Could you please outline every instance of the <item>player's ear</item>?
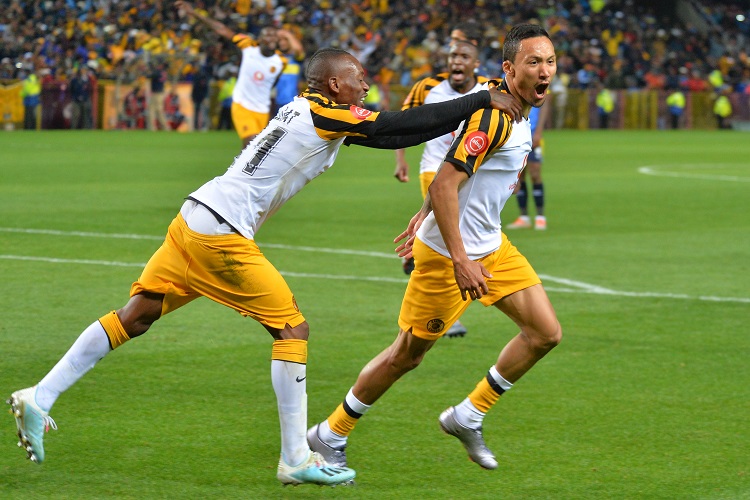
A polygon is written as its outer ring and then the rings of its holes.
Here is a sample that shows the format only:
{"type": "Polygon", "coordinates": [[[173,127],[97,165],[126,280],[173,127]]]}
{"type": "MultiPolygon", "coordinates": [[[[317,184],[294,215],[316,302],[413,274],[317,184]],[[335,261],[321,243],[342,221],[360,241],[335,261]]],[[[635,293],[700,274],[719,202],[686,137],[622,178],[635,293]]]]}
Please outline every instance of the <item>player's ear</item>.
{"type": "Polygon", "coordinates": [[[328,81],[328,85],[331,92],[338,94],[339,90],[339,85],[336,77],[334,76],[335,77],[330,77],[328,81]]]}
{"type": "Polygon", "coordinates": [[[502,68],[504,73],[507,75],[513,76],[515,71],[514,68],[513,64],[508,60],[504,60],[502,64],[502,68]]]}

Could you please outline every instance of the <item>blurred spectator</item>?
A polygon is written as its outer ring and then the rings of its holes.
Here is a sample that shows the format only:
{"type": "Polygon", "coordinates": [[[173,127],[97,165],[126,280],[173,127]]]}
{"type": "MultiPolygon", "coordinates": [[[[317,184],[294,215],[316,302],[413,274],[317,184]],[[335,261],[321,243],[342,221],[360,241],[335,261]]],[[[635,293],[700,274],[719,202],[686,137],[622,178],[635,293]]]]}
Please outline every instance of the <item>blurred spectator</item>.
{"type": "Polygon", "coordinates": [[[165,104],[165,87],[168,77],[165,64],[161,63],[157,63],[150,74],[150,94],[148,98],[148,120],[147,125],[149,130],[169,130],[164,110],[165,104]]]}
{"type": "Polygon", "coordinates": [[[37,126],[37,113],[40,102],[41,85],[36,74],[31,72],[22,80],[21,96],[23,100],[24,110],[24,129],[29,130],[36,130],[37,126]]]}
{"type": "Polygon", "coordinates": [[[218,99],[220,103],[220,114],[217,128],[220,130],[232,130],[234,127],[232,120],[231,110],[232,106],[232,96],[237,80],[237,70],[230,70],[229,77],[224,81],[219,90],[218,99]]]}
{"type": "Polygon", "coordinates": [[[193,130],[197,130],[205,131],[209,129],[209,104],[207,101],[210,89],[210,76],[204,67],[200,67],[193,77],[191,96],[194,110],[193,123],[193,130]]]}
{"type": "Polygon", "coordinates": [[[94,83],[87,66],[83,66],[76,71],[75,76],[71,79],[69,87],[72,109],[71,122],[70,129],[89,129],[93,128],[92,99],[94,83]]]}
{"type": "Polygon", "coordinates": [[[276,93],[273,113],[286,104],[292,101],[296,95],[300,92],[300,85],[303,80],[303,72],[302,65],[305,58],[305,52],[301,43],[294,34],[287,30],[281,29],[277,31],[278,39],[278,48],[287,60],[287,64],[279,77],[276,87],[276,93]]]}
{"type": "Polygon", "coordinates": [[[180,107],[180,98],[173,87],[171,91],[166,94],[163,100],[164,105],[163,112],[165,116],[167,125],[167,130],[176,130],[184,123],[186,118],[180,107]]]}
{"type": "Polygon", "coordinates": [[[550,86],[550,91],[553,97],[552,102],[554,110],[554,128],[562,128],[565,123],[565,118],[568,96],[568,86],[570,79],[570,75],[563,73],[553,79],[550,86]]]}
{"type": "Polygon", "coordinates": [[[680,120],[686,105],[686,98],[684,94],[681,90],[678,89],[671,92],[665,100],[669,110],[671,121],[671,129],[678,129],[680,125],[680,120]]]}
{"type": "Polygon", "coordinates": [[[609,124],[609,118],[615,107],[615,98],[614,94],[600,83],[597,83],[596,105],[598,110],[599,120],[599,128],[603,129],[607,129],[609,124]]]}
{"type": "Polygon", "coordinates": [[[145,129],[147,120],[146,111],[147,106],[145,93],[137,81],[130,92],[125,96],[123,104],[124,127],[128,129],[145,129]]]}
{"type": "Polygon", "coordinates": [[[732,116],[733,112],[732,105],[728,95],[732,90],[726,86],[716,98],[713,108],[713,112],[717,121],[717,127],[720,129],[728,129],[732,127],[728,119],[732,116]]]}
{"type": "MultiPolygon", "coordinates": [[[[312,54],[318,47],[337,45],[358,56],[369,76],[381,75],[382,83],[411,86],[421,75],[442,71],[451,26],[460,21],[477,18],[482,29],[480,67],[486,76],[499,76],[500,47],[508,27],[520,22],[535,21],[548,28],[558,51],[559,76],[567,75],[571,79],[569,89],[592,88],[592,82],[600,79],[609,90],[680,87],[685,91],[704,91],[729,85],[738,93],[747,89],[750,64],[750,11],[746,0],[680,2],[682,9],[694,9],[697,15],[690,24],[681,20],[674,6],[679,2],[648,2],[625,0],[524,0],[418,2],[414,0],[389,0],[385,2],[345,2],[341,0],[268,0],[244,0],[237,2],[208,0],[195,7],[208,10],[235,33],[249,33],[258,40],[261,26],[291,26],[305,53],[312,54]]],[[[121,66],[170,60],[168,79],[178,78],[185,61],[205,60],[206,71],[217,80],[227,79],[226,68],[240,64],[231,44],[179,14],[173,2],[158,0],[75,1],[71,0],[0,0],[0,80],[16,79],[42,67],[51,69],[50,77],[62,82],[77,67],[92,63],[100,79],[115,79],[121,66]]],[[[148,68],[140,73],[149,76],[148,68]]]]}

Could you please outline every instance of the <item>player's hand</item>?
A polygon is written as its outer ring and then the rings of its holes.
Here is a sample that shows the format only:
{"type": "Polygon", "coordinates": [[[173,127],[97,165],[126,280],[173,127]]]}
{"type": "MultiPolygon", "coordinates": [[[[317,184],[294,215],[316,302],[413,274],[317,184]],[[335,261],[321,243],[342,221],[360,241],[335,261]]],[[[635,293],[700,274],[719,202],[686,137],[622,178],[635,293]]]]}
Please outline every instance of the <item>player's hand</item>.
{"type": "Polygon", "coordinates": [[[499,110],[509,115],[516,122],[520,122],[523,117],[523,108],[521,102],[508,92],[501,92],[498,88],[494,87],[489,89],[491,97],[491,107],[499,110]]]}
{"type": "Polygon", "coordinates": [[[409,182],[409,168],[408,164],[404,163],[397,163],[396,168],[394,172],[394,177],[401,182],[409,182]]]}
{"type": "Polygon", "coordinates": [[[424,213],[421,209],[418,213],[413,216],[408,225],[406,230],[404,231],[395,238],[393,242],[396,243],[405,239],[405,241],[398,246],[395,250],[399,257],[408,259],[412,257],[412,249],[416,233],[429,212],[424,213]]]}
{"type": "Polygon", "coordinates": [[[492,277],[491,273],[481,263],[469,260],[462,262],[454,262],[454,275],[463,300],[475,300],[480,298],[489,292],[489,289],[485,279],[492,277]]]}

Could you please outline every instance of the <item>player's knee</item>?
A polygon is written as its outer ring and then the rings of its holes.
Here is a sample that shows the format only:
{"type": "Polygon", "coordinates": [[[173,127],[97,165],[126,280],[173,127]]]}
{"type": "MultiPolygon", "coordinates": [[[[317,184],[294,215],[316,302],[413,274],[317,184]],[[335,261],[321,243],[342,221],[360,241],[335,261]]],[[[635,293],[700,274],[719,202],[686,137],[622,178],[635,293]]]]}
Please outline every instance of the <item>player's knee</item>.
{"type": "Polygon", "coordinates": [[[528,337],[532,347],[536,351],[544,353],[548,352],[558,345],[562,339],[562,328],[558,321],[553,321],[555,322],[541,329],[534,329],[528,337]]]}
{"type": "Polygon", "coordinates": [[[548,351],[559,345],[562,339],[562,329],[560,323],[556,320],[553,325],[545,331],[542,337],[543,339],[543,348],[548,351]]]}
{"type": "Polygon", "coordinates": [[[283,337],[287,339],[292,339],[307,340],[309,336],[309,324],[305,321],[295,327],[291,328],[287,325],[288,331],[288,335],[283,337]]]}
{"type": "Polygon", "coordinates": [[[143,293],[132,297],[130,301],[122,308],[116,311],[118,318],[129,338],[133,338],[141,335],[145,333],[155,321],[159,319],[161,315],[163,295],[147,293],[143,293]]]}

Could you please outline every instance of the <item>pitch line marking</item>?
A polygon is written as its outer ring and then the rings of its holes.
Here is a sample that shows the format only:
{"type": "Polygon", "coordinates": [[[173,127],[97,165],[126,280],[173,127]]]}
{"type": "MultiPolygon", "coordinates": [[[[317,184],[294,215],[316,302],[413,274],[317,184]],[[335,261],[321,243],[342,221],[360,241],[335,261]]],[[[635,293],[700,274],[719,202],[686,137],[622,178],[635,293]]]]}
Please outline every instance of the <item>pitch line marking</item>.
{"type": "Polygon", "coordinates": [[[750,177],[741,176],[700,174],[684,172],[681,170],[721,168],[729,166],[737,166],[741,164],[723,163],[711,163],[707,164],[678,164],[650,165],[638,167],[637,171],[642,174],[655,176],[696,179],[705,180],[714,180],[734,182],[750,182],[750,177]]]}
{"type": "MultiPolygon", "coordinates": [[[[630,292],[618,291],[581,282],[540,274],[541,279],[550,282],[568,285],[574,288],[565,288],[544,286],[548,292],[573,293],[584,293],[598,295],[605,295],[640,298],[648,297],[717,302],[727,302],[750,303],[750,298],[719,297],[711,296],[691,296],[684,294],[679,294],[648,292],[630,292]]],[[[41,262],[60,264],[96,265],[115,267],[133,267],[141,268],[145,267],[145,263],[133,263],[113,261],[81,259],[68,259],[0,254],[0,260],[11,260],[41,262]]],[[[397,283],[404,284],[409,281],[405,278],[398,278],[371,276],[338,275],[324,274],[301,273],[285,271],[279,271],[283,276],[303,278],[376,282],[397,283]]]]}
{"type": "MultiPolygon", "coordinates": [[[[165,236],[159,236],[123,233],[107,233],[72,231],[65,231],[46,229],[13,228],[5,227],[0,227],[0,232],[30,234],[38,234],[45,235],[102,238],[163,241],[165,236]]],[[[382,252],[363,251],[348,249],[338,249],[321,247],[295,246],[280,244],[257,242],[261,247],[279,249],[327,253],[365,256],[383,258],[398,258],[398,255],[382,252]]]]}

